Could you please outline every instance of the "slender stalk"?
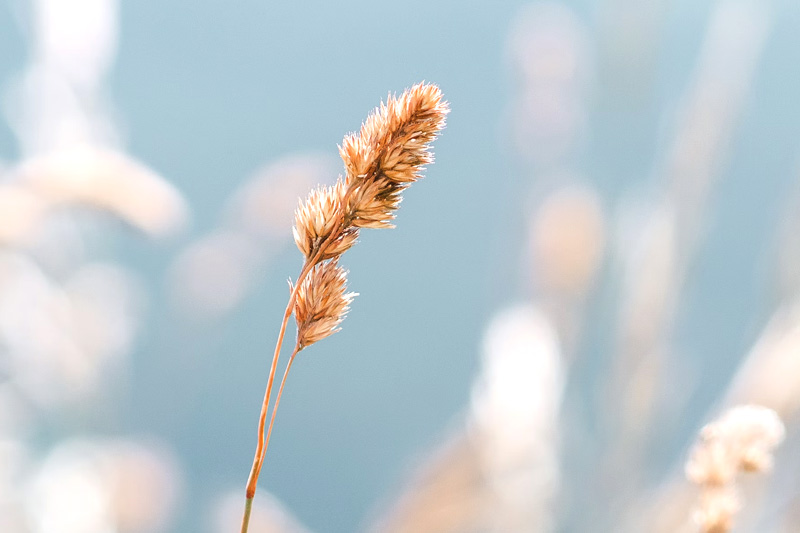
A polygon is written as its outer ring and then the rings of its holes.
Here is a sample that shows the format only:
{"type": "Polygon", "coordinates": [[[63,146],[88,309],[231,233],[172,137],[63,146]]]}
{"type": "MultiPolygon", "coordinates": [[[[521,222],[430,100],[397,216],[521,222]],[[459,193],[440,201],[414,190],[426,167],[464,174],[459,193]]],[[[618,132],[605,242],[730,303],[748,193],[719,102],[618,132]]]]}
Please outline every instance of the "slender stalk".
{"type": "MultiPolygon", "coordinates": [[[[264,442],[264,431],[268,409],[270,399],[279,357],[288,321],[291,316],[296,297],[297,288],[295,287],[290,296],[281,325],[274,353],[258,425],[258,441],[253,463],[248,480],[246,492],[247,498],[250,499],[254,496],[256,490],[257,482],[263,460],[264,442]]],[[[304,268],[298,281],[302,280],[307,275],[308,269],[304,268]]]]}
{"type": "Polygon", "coordinates": [[[245,505],[245,508],[242,522],[241,533],[247,533],[248,528],[249,524],[253,501],[253,497],[247,497],[245,505]]]}
{"type": "MultiPolygon", "coordinates": [[[[335,232],[326,242],[321,243],[311,257],[307,258],[290,295],[281,325],[273,357],[258,424],[258,442],[246,488],[246,502],[241,533],[248,533],[250,507],[256,491],[258,479],[262,468],[269,439],[275,417],[275,410],[277,406],[277,399],[273,411],[268,432],[265,439],[265,428],[267,415],[279,357],[289,319],[293,312],[298,290],[303,281],[324,254],[329,244],[337,239],[348,225],[346,212],[342,210],[338,215],[340,219],[335,232]]],[[[279,389],[278,399],[283,388],[288,371],[298,350],[297,345],[290,359],[283,379],[279,389]]],[[[346,207],[353,189],[347,189],[341,205],[346,207]]]]}
{"type": "MultiPolygon", "coordinates": [[[[284,314],[274,352],[267,384],[260,414],[257,433],[258,441],[246,488],[246,500],[241,533],[247,533],[249,525],[249,517],[253,499],[255,495],[258,480],[263,463],[268,443],[268,436],[265,440],[265,431],[266,419],[280,353],[289,319],[292,314],[296,299],[298,289],[305,278],[311,271],[318,258],[324,251],[322,246],[314,255],[306,261],[295,283],[294,288],[291,293],[284,314]]],[[[297,350],[292,353],[293,358],[297,350]]]]}
{"type": "Polygon", "coordinates": [[[299,344],[297,344],[294,349],[287,364],[287,366],[280,384],[276,399],[272,409],[272,413],[266,436],[265,446],[265,450],[269,443],[271,434],[275,420],[277,411],[289,372],[295,357],[300,350],[299,344]]]}
{"type": "Polygon", "coordinates": [[[302,349],[334,333],[347,311],[354,295],[346,292],[346,271],[337,265],[339,257],[354,244],[361,228],[390,228],[403,191],[411,183],[421,178],[423,166],[433,161],[428,146],[443,127],[448,109],[447,103],[441,100],[441,93],[435,85],[419,83],[399,97],[390,97],[362,125],[360,133],[346,136],[339,151],[347,171],[346,179],[338,179],[335,186],[315,189],[296,211],[294,231],[295,241],[306,260],[290,295],[281,325],[274,353],[258,425],[258,442],[246,489],[246,503],[241,532],[247,533],[252,503],[284,386],[295,356],[302,349]],[[293,313],[297,313],[298,324],[303,325],[281,382],[266,435],[265,428],[277,366],[288,322],[293,313]],[[318,285],[310,289],[314,295],[308,298],[298,292],[312,271],[318,285]]]}
{"type": "MultiPolygon", "coordinates": [[[[261,455],[255,457],[258,464],[255,476],[256,481],[261,469],[269,442],[277,411],[289,372],[296,355],[301,349],[298,343],[296,344],[288,362],[287,366],[280,384],[276,399],[272,409],[272,413],[266,437],[263,441],[263,447],[260,447],[261,455]]],[[[242,523],[241,533],[247,533],[249,525],[250,516],[255,492],[255,482],[252,496],[248,491],[242,523]]],[[[260,426],[261,433],[263,433],[263,423],[260,426]]],[[[254,461],[254,469],[256,467],[254,461]]],[[[253,474],[251,471],[251,479],[253,474]]]]}

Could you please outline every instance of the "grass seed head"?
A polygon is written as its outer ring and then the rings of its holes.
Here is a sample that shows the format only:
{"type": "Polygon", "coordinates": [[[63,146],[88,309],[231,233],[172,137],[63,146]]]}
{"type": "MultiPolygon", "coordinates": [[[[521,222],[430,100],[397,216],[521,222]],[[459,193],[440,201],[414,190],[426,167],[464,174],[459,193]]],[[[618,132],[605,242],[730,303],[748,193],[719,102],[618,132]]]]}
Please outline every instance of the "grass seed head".
{"type": "Polygon", "coordinates": [[[424,166],[434,161],[429,146],[443,128],[449,108],[437,86],[419,83],[398,97],[390,95],[366,120],[358,133],[346,136],[339,151],[346,168],[345,181],[349,188],[361,191],[360,200],[349,205],[353,219],[364,227],[388,227],[392,212],[397,209],[402,190],[409,184],[421,178],[424,166]]]}
{"type": "Polygon", "coordinates": [[[327,261],[317,265],[299,286],[295,303],[294,312],[297,323],[298,339],[298,347],[302,349],[340,330],[339,326],[346,314],[352,301],[356,294],[346,292],[346,271],[334,261],[327,261]]]}
{"type": "Polygon", "coordinates": [[[445,118],[449,110],[447,103],[443,101],[441,91],[434,85],[419,83],[398,97],[390,96],[366,120],[358,133],[346,136],[339,150],[347,170],[344,180],[339,179],[334,186],[315,189],[297,209],[293,231],[296,244],[307,260],[313,264],[337,258],[355,243],[360,228],[390,228],[402,198],[402,192],[411,183],[421,178],[424,166],[434,160],[428,147],[445,125],[445,118]]]}
{"type": "Polygon", "coordinates": [[[338,257],[353,245],[357,238],[357,231],[350,228],[341,228],[342,221],[341,216],[345,192],[343,182],[339,179],[335,185],[327,187],[320,187],[311,191],[306,200],[300,204],[295,214],[295,224],[293,230],[295,242],[299,249],[307,259],[311,258],[324,242],[326,245],[325,252],[317,261],[338,257]]]}

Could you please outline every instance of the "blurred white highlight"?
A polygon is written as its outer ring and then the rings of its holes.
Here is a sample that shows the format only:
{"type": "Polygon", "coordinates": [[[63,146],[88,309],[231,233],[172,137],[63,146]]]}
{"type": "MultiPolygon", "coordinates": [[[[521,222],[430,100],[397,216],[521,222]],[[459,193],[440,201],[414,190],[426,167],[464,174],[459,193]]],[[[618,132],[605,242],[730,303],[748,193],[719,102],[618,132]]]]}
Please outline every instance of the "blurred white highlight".
{"type": "Polygon", "coordinates": [[[553,164],[568,156],[585,128],[586,117],[583,96],[588,77],[589,49],[584,25],[570,8],[556,2],[540,2],[528,6],[516,17],[509,40],[509,55],[519,76],[519,92],[512,111],[511,124],[513,139],[518,152],[536,164],[553,164]]]}
{"type": "Polygon", "coordinates": [[[44,459],[33,478],[26,496],[27,512],[33,533],[142,533],[159,531],[166,525],[175,505],[177,492],[181,483],[175,461],[162,450],[129,441],[103,441],[77,439],[61,443],[44,459]]]}
{"type": "Polygon", "coordinates": [[[62,289],[47,277],[35,263],[24,256],[10,252],[0,252],[0,340],[8,357],[11,378],[28,396],[42,406],[54,406],[66,401],[80,399],[97,392],[111,363],[129,351],[141,309],[140,290],[136,281],[124,270],[109,264],[89,264],[78,270],[62,289]]]}
{"type": "Polygon", "coordinates": [[[554,527],[553,502],[559,482],[558,462],[559,416],[564,384],[564,373],[557,334],[553,326],[543,313],[531,305],[522,305],[500,312],[492,321],[485,334],[482,372],[473,390],[472,418],[480,445],[479,452],[494,502],[489,507],[491,530],[500,532],[549,531],[554,527]]]}

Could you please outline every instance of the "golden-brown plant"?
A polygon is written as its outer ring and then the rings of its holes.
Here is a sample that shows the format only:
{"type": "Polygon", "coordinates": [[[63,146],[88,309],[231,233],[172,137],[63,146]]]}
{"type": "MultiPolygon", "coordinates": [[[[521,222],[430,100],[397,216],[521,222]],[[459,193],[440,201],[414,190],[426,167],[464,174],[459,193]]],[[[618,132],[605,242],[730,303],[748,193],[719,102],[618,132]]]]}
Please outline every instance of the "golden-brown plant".
{"type": "Polygon", "coordinates": [[[432,161],[429,145],[443,128],[449,108],[436,85],[420,83],[396,97],[391,96],[367,118],[358,133],[346,136],[339,150],[347,172],[343,180],[341,176],[333,186],[314,189],[297,210],[293,230],[295,242],[305,259],[296,282],[290,285],[290,295],[281,325],[270,371],[258,426],[258,443],[246,490],[246,502],[241,531],[246,533],[253,499],[280,400],[289,371],[296,355],[303,349],[337,331],[354,295],[346,292],[346,273],[338,264],[339,257],[355,243],[361,228],[391,228],[404,189],[421,177],[424,166],[432,161]],[[280,384],[265,437],[266,420],[279,356],[288,321],[293,313],[297,323],[297,339],[280,384]]]}

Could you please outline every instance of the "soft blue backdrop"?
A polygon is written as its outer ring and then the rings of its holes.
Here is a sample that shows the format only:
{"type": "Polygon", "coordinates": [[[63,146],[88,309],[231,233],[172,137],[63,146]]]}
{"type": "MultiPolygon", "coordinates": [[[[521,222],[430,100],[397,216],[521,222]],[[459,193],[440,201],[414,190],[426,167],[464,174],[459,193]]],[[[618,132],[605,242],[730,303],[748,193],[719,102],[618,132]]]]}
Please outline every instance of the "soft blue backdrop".
{"type": "MultiPolygon", "coordinates": [[[[120,392],[108,416],[81,424],[82,431],[155,435],[175,448],[186,472],[187,493],[175,532],[202,532],[209,501],[223,491],[244,486],[255,446],[255,426],[278,321],[285,305],[287,277],[295,275],[301,260],[291,248],[271,264],[263,282],[229,321],[201,328],[176,320],[166,304],[164,271],[182,242],[213,227],[224,198],[256,168],[289,152],[319,151],[334,155],[344,133],[354,130],[382,97],[424,79],[440,84],[453,110],[426,179],[409,190],[394,231],[368,232],[345,259],[353,289],[360,293],[340,333],[302,354],[288,385],[261,484],[275,493],[314,531],[351,532],[401,485],[409,467],[444,434],[466,404],[478,360],[482,327],[495,309],[523,296],[527,283],[520,268],[524,193],[535,180],[514,157],[503,128],[513,85],[504,52],[507,33],[523,2],[266,2],[253,0],[204,2],[137,0],[122,2],[120,51],[109,85],[131,153],[162,173],[184,192],[193,209],[193,229],[177,242],[154,244],[123,233],[115,253],[145,274],[153,292],[148,323],[133,355],[129,386],[120,392]]],[[[686,357],[701,357],[709,388],[692,402],[695,413],[702,413],[760,329],[768,313],[776,243],[773,236],[790,182],[797,179],[797,150],[800,137],[800,4],[783,0],[769,40],[707,220],[705,243],[691,268],[674,341],[686,357]]],[[[623,189],[653,182],[653,164],[668,140],[675,109],[694,63],[709,11],[707,2],[665,2],[651,62],[628,78],[618,79],[606,45],[620,25],[636,23],[605,16],[625,2],[573,2],[589,27],[596,57],[595,82],[589,96],[590,134],[576,164],[601,189],[609,208],[623,189]]],[[[26,58],[26,44],[8,3],[0,5],[0,82],[19,72],[26,58]]],[[[15,160],[17,148],[7,124],[0,120],[0,159],[15,160]]],[[[685,435],[692,431],[697,420],[687,419],[685,435]]]]}

